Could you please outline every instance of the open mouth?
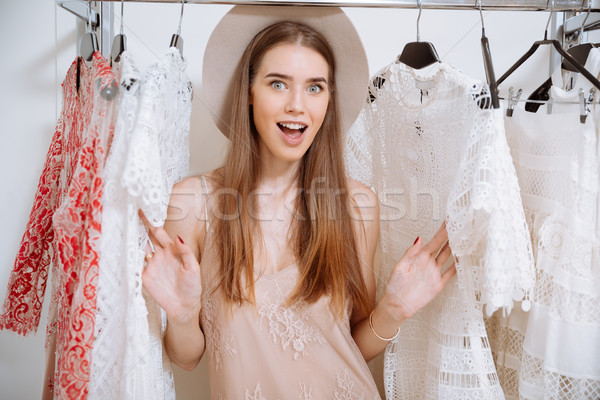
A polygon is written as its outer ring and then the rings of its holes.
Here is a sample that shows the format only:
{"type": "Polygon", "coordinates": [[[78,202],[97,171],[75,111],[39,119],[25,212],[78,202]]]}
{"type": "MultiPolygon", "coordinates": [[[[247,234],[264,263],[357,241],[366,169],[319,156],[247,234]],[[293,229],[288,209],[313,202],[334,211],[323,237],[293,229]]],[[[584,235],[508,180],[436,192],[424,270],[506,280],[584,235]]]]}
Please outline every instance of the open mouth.
{"type": "Polygon", "coordinates": [[[304,132],[307,127],[307,126],[302,124],[296,123],[277,123],[278,126],[283,133],[292,138],[294,138],[298,137],[304,132]]]}

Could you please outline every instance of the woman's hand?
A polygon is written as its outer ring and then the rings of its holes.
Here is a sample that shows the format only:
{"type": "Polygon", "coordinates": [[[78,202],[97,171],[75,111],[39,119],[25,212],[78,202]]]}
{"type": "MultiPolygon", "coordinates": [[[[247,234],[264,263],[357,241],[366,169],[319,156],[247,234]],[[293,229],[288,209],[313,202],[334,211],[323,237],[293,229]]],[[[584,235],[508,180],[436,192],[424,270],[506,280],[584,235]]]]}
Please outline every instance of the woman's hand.
{"type": "Polygon", "coordinates": [[[456,273],[456,268],[454,262],[444,273],[440,272],[443,265],[451,255],[451,250],[447,241],[448,237],[444,222],[432,239],[425,246],[418,237],[413,246],[408,249],[398,263],[394,267],[383,296],[378,307],[384,305],[388,315],[399,326],[402,321],[409,318],[435,298],[443,289],[446,284],[456,273]]]}
{"type": "Polygon", "coordinates": [[[143,273],[143,286],[150,295],[166,312],[169,320],[183,324],[198,321],[201,308],[201,296],[202,290],[199,264],[191,248],[178,236],[178,240],[172,240],[168,233],[162,227],[154,227],[148,220],[141,210],[139,211],[140,218],[148,230],[150,239],[154,248],[153,254],[149,245],[146,254],[146,267],[143,273]]]}

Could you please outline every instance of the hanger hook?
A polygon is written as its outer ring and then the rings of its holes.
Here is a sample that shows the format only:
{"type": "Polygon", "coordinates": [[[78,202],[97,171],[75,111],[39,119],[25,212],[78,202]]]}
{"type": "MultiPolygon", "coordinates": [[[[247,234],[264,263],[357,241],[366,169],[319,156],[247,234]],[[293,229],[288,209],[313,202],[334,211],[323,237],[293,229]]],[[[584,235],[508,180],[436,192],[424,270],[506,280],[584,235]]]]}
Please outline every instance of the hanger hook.
{"type": "Polygon", "coordinates": [[[88,0],[88,32],[92,32],[92,13],[91,0],[88,0]]]}
{"type": "Polygon", "coordinates": [[[124,0],[121,0],[121,13],[120,30],[120,34],[123,35],[124,25],[123,20],[124,12],[123,14],[124,6],[124,0]]]}
{"type": "Polygon", "coordinates": [[[550,13],[546,26],[544,36],[544,40],[547,40],[548,36],[548,28],[554,12],[554,7],[555,1],[553,0],[548,0],[546,8],[547,8],[550,3],[550,13]]]}
{"type": "Polygon", "coordinates": [[[185,0],[181,0],[181,10],[179,24],[178,26],[177,35],[180,35],[181,33],[182,20],[183,18],[184,8],[185,0]]]}
{"type": "MultiPolygon", "coordinates": [[[[582,40],[584,31],[585,24],[590,14],[592,6],[591,1],[592,0],[587,0],[587,4],[588,6],[586,15],[582,23],[580,30],[580,40],[582,40]]],[[[582,7],[585,1],[585,0],[582,1],[582,7]]]]}
{"type": "Polygon", "coordinates": [[[485,32],[484,19],[482,11],[482,0],[477,0],[477,3],[479,10],[481,20],[482,30],[482,36],[485,36],[485,32]]]}
{"type": "Polygon", "coordinates": [[[422,5],[421,0],[417,0],[417,4],[419,11],[417,21],[417,42],[421,41],[420,40],[420,21],[422,10],[422,5]]]}

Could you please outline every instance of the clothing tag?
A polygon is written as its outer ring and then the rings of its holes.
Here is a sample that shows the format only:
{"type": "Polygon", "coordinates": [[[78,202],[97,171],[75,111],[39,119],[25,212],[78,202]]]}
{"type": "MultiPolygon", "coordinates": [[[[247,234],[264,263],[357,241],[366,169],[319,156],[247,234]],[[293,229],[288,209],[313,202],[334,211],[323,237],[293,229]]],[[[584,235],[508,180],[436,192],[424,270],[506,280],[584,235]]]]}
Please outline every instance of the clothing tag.
{"type": "Polygon", "coordinates": [[[434,80],[430,80],[422,81],[417,80],[415,83],[415,87],[418,89],[423,90],[433,89],[436,85],[436,83],[434,80]]]}

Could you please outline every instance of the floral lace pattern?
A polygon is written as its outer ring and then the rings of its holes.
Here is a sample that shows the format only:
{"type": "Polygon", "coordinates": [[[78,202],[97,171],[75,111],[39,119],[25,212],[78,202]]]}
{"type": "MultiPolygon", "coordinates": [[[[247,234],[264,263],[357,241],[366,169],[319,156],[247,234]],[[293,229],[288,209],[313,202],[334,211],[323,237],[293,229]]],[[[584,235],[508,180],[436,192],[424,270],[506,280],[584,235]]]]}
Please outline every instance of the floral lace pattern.
{"type": "Polygon", "coordinates": [[[206,342],[206,346],[211,349],[210,354],[214,361],[217,372],[222,369],[223,363],[225,357],[234,357],[237,353],[233,341],[233,333],[228,330],[224,333],[219,326],[215,323],[217,319],[217,302],[213,295],[204,295],[202,299],[203,303],[203,322],[206,342]]]}
{"type": "Polygon", "coordinates": [[[311,400],[313,399],[312,394],[312,387],[303,383],[299,383],[300,391],[299,400],[311,400]]]}
{"type": "Polygon", "coordinates": [[[132,138],[130,154],[123,172],[122,183],[131,195],[136,197],[150,221],[157,225],[163,225],[173,184],[188,174],[189,160],[189,132],[191,109],[192,85],[185,71],[186,65],[178,50],[173,47],[148,69],[145,77],[140,102],[136,133],[132,138]]]}
{"type": "Polygon", "coordinates": [[[295,287],[299,273],[297,265],[293,264],[273,274],[255,273],[255,304],[245,303],[241,305],[227,303],[218,282],[218,263],[214,243],[213,231],[207,223],[206,229],[207,235],[200,264],[203,286],[201,320],[205,339],[210,381],[211,396],[217,398],[276,399],[326,399],[341,398],[348,399],[363,398],[371,400],[381,399],[363,356],[351,337],[347,314],[342,318],[334,311],[327,296],[311,304],[296,304],[288,308],[284,307],[285,301],[295,287]]]}
{"type": "Polygon", "coordinates": [[[588,117],[585,124],[580,124],[578,110],[572,113],[554,114],[533,114],[516,110],[512,118],[506,118],[507,136],[514,160],[521,188],[525,213],[530,229],[536,263],[537,277],[529,315],[518,313],[507,318],[495,315],[487,321],[494,357],[498,366],[500,380],[508,398],[517,399],[551,398],[556,399],[600,399],[600,353],[600,271],[598,267],[600,249],[598,220],[600,169],[596,126],[598,119],[597,111],[588,117]]]}
{"type": "MultiPolygon", "coordinates": [[[[71,180],[81,145],[83,131],[89,123],[92,109],[92,89],[90,72],[81,58],[77,58],[70,67],[62,84],[63,94],[63,107],[50,146],[39,181],[33,205],[9,281],[7,295],[0,318],[0,329],[9,329],[23,335],[37,330],[47,281],[50,263],[54,260],[54,269],[58,266],[54,244],[54,231],[52,225],[52,218],[57,208],[63,200],[71,180]],[[76,82],[79,78],[79,91],[77,91],[76,82]]],[[[54,331],[50,320],[48,337],[54,331]]]]}
{"type": "Polygon", "coordinates": [[[101,93],[107,86],[114,87],[116,80],[108,63],[99,52],[95,52],[93,60],[93,82],[97,83],[94,92],[94,106],[90,123],[81,148],[75,170],[65,199],[52,218],[61,269],[59,273],[59,294],[56,351],[55,396],[59,398],[87,398],[91,355],[93,346],[96,302],[96,289],[98,273],[99,243],[101,233],[102,211],[103,181],[102,175],[105,161],[113,135],[115,102],[101,97],[101,93]]]}
{"type": "Polygon", "coordinates": [[[503,398],[490,350],[483,318],[484,305],[489,313],[502,306],[509,312],[514,301],[527,299],[534,285],[533,259],[516,177],[499,114],[484,107],[490,103],[488,88],[442,62],[430,69],[417,72],[400,63],[393,63],[376,74],[370,87],[370,97],[348,135],[346,145],[346,163],[350,175],[373,189],[378,195],[381,206],[380,227],[381,266],[377,282],[378,297],[381,296],[391,270],[418,235],[426,241],[431,238],[444,219],[447,223],[449,241],[455,257],[458,275],[435,300],[402,325],[399,333],[385,350],[384,377],[387,398],[448,398],[503,398]]]}
{"type": "Polygon", "coordinates": [[[264,295],[264,300],[258,312],[260,318],[259,323],[262,328],[268,330],[268,336],[272,339],[274,343],[280,343],[284,351],[288,350],[293,351],[293,357],[296,361],[299,357],[311,357],[306,344],[324,344],[325,340],[318,328],[310,323],[311,317],[309,310],[302,304],[295,304],[290,307],[284,307],[284,303],[286,299],[290,289],[294,285],[294,281],[289,275],[285,278],[276,280],[272,291],[267,291],[264,295]]]}
{"type": "MultiPolygon", "coordinates": [[[[336,373],[336,388],[334,393],[332,399],[337,400],[366,400],[365,396],[366,388],[362,387],[359,391],[355,381],[346,368],[342,373],[336,373]]],[[[253,389],[245,389],[245,394],[244,398],[247,400],[267,400],[267,398],[263,396],[261,385],[259,381],[253,389]]],[[[312,386],[301,382],[298,382],[299,390],[298,400],[313,400],[312,391],[312,386]]]]}
{"type": "Polygon", "coordinates": [[[459,282],[462,288],[474,291],[475,295],[486,307],[487,316],[501,308],[509,314],[515,301],[521,301],[521,305],[525,311],[529,310],[535,279],[532,248],[524,213],[516,173],[505,136],[502,109],[481,111],[476,114],[474,127],[461,158],[457,180],[450,190],[447,209],[448,233],[454,256],[459,260],[457,264],[461,278],[459,282]]]}
{"type": "Polygon", "coordinates": [[[364,389],[358,392],[354,381],[349,375],[347,368],[342,374],[336,374],[337,383],[337,387],[333,398],[336,400],[365,400],[364,389]]]}
{"type": "Polygon", "coordinates": [[[124,88],[115,137],[106,168],[106,196],[103,222],[106,234],[102,242],[103,255],[98,286],[99,295],[97,338],[93,361],[94,383],[91,394],[96,398],[158,399],[175,399],[175,393],[170,361],[164,352],[162,344],[165,322],[162,309],[149,297],[144,296],[142,289],[143,258],[148,239],[147,234],[137,215],[138,208],[142,208],[155,224],[162,225],[166,216],[166,209],[173,185],[188,173],[188,141],[191,111],[191,84],[185,72],[186,65],[177,49],[171,48],[150,67],[141,79],[127,51],[121,56],[121,83],[124,88]]]}
{"type": "MultiPolygon", "coordinates": [[[[139,318],[146,319],[146,312],[136,316],[131,306],[124,306],[123,298],[125,294],[140,292],[138,284],[133,282],[126,265],[122,263],[123,255],[127,253],[127,244],[130,239],[127,223],[132,210],[127,210],[127,203],[131,200],[120,184],[120,178],[124,165],[133,128],[135,124],[140,82],[139,73],[133,64],[130,53],[124,51],[119,62],[112,65],[119,79],[121,88],[114,137],[104,171],[104,189],[102,223],[103,233],[100,244],[100,260],[97,289],[97,302],[94,346],[92,354],[91,377],[89,392],[91,398],[134,398],[134,392],[127,393],[127,384],[130,377],[135,375],[134,371],[126,374],[134,365],[126,365],[124,354],[134,351],[136,344],[129,341],[125,331],[127,327],[138,324],[139,318]]],[[[144,360],[139,360],[137,367],[144,370],[144,360]]]]}
{"type": "Polygon", "coordinates": [[[262,394],[262,390],[259,382],[256,386],[255,388],[252,392],[246,388],[244,400],[267,400],[262,394]]]}
{"type": "Polygon", "coordinates": [[[54,261],[53,287],[47,332],[47,352],[57,352],[56,367],[53,380],[49,377],[48,387],[60,398],[86,398],[89,378],[89,360],[93,336],[97,265],[96,244],[100,234],[100,223],[102,187],[101,171],[112,133],[111,123],[113,103],[100,97],[100,92],[107,87],[114,87],[116,81],[108,64],[99,53],[95,53],[91,74],[82,60],[78,59],[72,65],[63,84],[63,108],[39,184],[34,205],[15,265],[0,326],[25,334],[37,328],[50,261],[54,261]],[[20,287],[15,291],[11,289],[13,276],[20,287]],[[48,347],[50,343],[56,343],[56,349],[48,347]]]}

